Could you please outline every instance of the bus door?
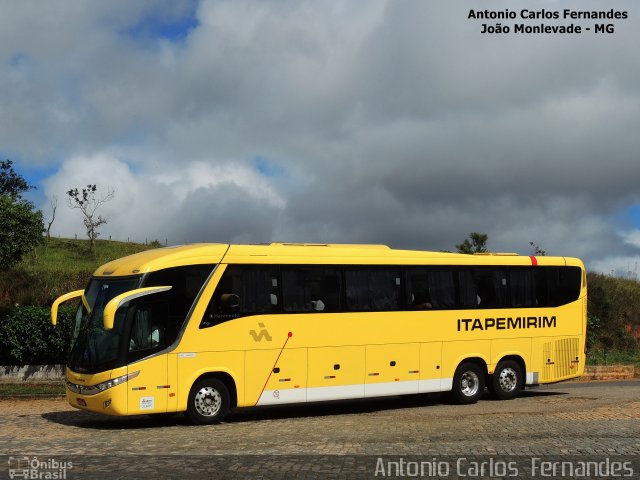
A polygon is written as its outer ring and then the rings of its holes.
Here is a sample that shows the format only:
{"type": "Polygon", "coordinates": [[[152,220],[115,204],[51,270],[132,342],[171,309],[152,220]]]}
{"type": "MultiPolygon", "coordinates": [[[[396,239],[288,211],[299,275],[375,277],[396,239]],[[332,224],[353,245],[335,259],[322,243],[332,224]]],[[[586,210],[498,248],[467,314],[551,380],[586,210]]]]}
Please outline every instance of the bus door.
{"type": "Polygon", "coordinates": [[[173,340],[173,334],[167,330],[170,323],[167,300],[158,295],[141,298],[134,302],[128,313],[131,327],[128,348],[128,374],[134,374],[140,372],[128,382],[128,405],[129,413],[166,413],[167,407],[168,393],[172,386],[168,382],[168,355],[160,352],[167,347],[166,343],[173,340]]]}

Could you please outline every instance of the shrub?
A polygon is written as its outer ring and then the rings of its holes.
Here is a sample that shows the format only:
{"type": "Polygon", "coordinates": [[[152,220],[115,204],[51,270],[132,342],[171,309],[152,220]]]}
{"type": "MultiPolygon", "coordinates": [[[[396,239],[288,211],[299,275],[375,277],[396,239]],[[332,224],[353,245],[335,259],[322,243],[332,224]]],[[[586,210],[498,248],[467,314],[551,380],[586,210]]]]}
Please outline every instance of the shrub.
{"type": "Polygon", "coordinates": [[[634,280],[620,278],[589,272],[588,277],[588,344],[590,348],[631,352],[637,352],[639,347],[638,342],[629,331],[629,327],[640,324],[640,283],[634,280]]]}
{"type": "Polygon", "coordinates": [[[58,325],[54,327],[50,321],[50,309],[42,307],[22,306],[10,310],[0,317],[0,364],[7,365],[22,365],[55,364],[65,363],[71,340],[75,307],[63,307],[59,309],[58,325]]]}
{"type": "Polygon", "coordinates": [[[0,268],[5,269],[13,266],[19,262],[24,255],[31,251],[42,242],[42,234],[44,230],[42,212],[35,210],[33,203],[23,199],[11,197],[0,193],[0,268]]]}

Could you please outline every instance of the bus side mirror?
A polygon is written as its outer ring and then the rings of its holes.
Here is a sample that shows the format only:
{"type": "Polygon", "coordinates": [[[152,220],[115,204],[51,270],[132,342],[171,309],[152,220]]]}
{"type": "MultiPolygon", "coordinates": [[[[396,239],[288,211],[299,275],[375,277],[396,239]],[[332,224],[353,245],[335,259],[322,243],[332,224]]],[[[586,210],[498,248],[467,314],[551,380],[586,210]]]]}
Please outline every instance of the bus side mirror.
{"type": "Polygon", "coordinates": [[[240,305],[240,299],[238,295],[234,294],[222,294],[220,298],[223,306],[228,311],[232,310],[236,310],[240,305]]]}
{"type": "MultiPolygon", "coordinates": [[[[51,309],[51,322],[54,327],[57,323],[59,305],[64,302],[83,296],[84,290],[77,290],[65,294],[57,298],[53,303],[51,309]]],[[[86,302],[83,297],[83,302],[87,303],[86,302]]]]}
{"type": "Polygon", "coordinates": [[[157,287],[145,287],[129,291],[119,295],[110,300],[105,306],[103,314],[103,325],[105,330],[109,330],[113,329],[116,312],[120,306],[134,299],[144,296],[171,290],[172,286],[159,286],[157,287]]]}

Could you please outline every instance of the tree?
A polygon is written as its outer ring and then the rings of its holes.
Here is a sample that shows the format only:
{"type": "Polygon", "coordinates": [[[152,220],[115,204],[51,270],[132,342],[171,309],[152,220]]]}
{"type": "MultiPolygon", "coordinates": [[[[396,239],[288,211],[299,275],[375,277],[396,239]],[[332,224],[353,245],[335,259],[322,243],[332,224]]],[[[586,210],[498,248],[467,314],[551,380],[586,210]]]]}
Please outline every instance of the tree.
{"type": "Polygon", "coordinates": [[[471,232],[468,239],[465,239],[463,243],[456,245],[458,253],[470,254],[479,253],[484,253],[488,251],[486,246],[488,239],[488,235],[486,234],[475,232],[471,232]]]}
{"type": "Polygon", "coordinates": [[[52,213],[51,216],[51,220],[48,221],[48,224],[46,230],[46,236],[47,244],[48,244],[50,237],[50,230],[55,220],[56,210],[57,210],[58,198],[59,197],[55,196],[50,201],[50,205],[52,213]]]}
{"type": "Polygon", "coordinates": [[[4,161],[0,161],[0,194],[8,196],[15,199],[21,197],[22,193],[35,188],[34,186],[28,184],[28,182],[13,169],[13,162],[9,159],[4,161]]]}
{"type": "Polygon", "coordinates": [[[532,248],[534,257],[535,256],[544,256],[546,255],[546,251],[542,249],[539,245],[534,242],[529,242],[529,243],[532,248]]]}
{"type": "Polygon", "coordinates": [[[21,197],[22,193],[33,188],[25,179],[15,172],[12,160],[0,161],[0,269],[9,268],[19,262],[23,255],[34,250],[36,246],[42,242],[42,235],[44,228],[42,212],[36,210],[32,203],[21,197]]]}
{"type": "Polygon", "coordinates": [[[80,191],[76,188],[67,191],[69,207],[79,209],[83,215],[83,219],[89,241],[89,249],[95,255],[95,242],[99,234],[98,227],[107,223],[109,220],[97,214],[97,210],[105,203],[113,199],[115,195],[115,190],[109,190],[106,195],[97,198],[97,186],[94,184],[89,184],[80,191]]]}

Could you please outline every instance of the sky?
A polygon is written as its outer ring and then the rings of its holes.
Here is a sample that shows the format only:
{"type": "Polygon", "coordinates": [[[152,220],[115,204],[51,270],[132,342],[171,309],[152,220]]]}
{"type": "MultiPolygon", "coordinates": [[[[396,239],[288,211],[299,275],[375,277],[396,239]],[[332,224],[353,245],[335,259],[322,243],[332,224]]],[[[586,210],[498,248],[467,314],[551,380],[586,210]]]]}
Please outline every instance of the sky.
{"type": "MultiPolygon", "coordinates": [[[[0,157],[13,159],[16,169],[38,188],[28,194],[49,220],[53,198],[59,202],[51,233],[57,236],[85,236],[81,215],[67,205],[66,190],[96,183],[99,195],[114,190],[114,198],[99,209],[109,222],[101,228],[101,238],[181,244],[195,242],[248,242],[381,243],[396,248],[451,251],[473,231],[488,233],[490,250],[532,254],[531,241],[551,255],[581,257],[592,271],[635,276],[640,255],[640,60],[640,4],[623,0],[320,0],[46,1],[0,1],[0,157]],[[614,34],[549,35],[481,34],[482,20],[467,19],[471,9],[627,10],[629,18],[615,21],[614,34]]],[[[546,21],[552,26],[572,21],[546,21]]]]}

